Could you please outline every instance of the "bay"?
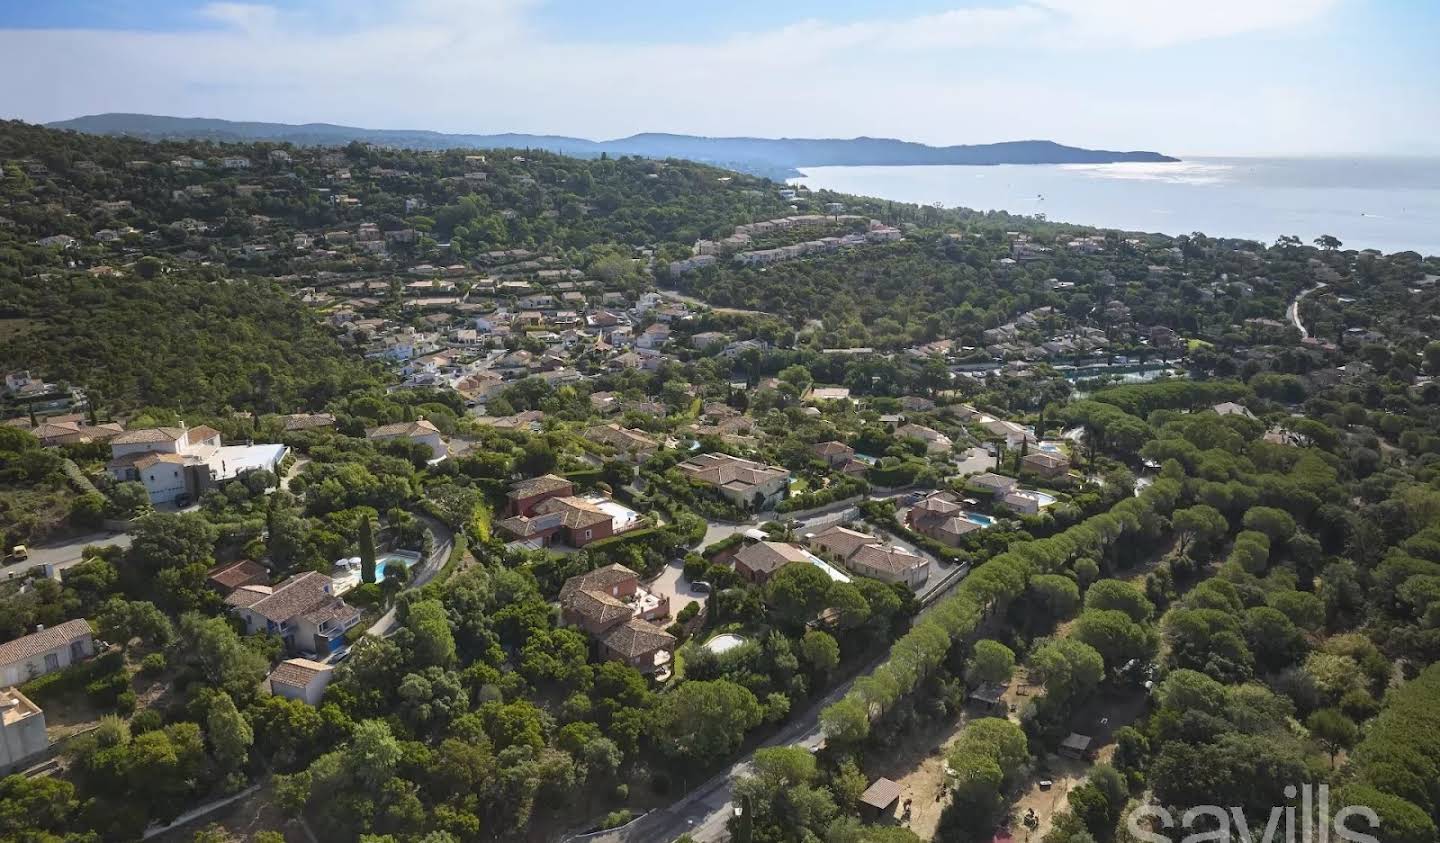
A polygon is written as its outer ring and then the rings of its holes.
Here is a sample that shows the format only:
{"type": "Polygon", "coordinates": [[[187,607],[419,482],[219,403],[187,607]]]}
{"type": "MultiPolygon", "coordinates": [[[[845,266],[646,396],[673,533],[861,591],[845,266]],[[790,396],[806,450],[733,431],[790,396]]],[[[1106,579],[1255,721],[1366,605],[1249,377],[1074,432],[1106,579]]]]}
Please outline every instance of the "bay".
{"type": "Polygon", "coordinates": [[[1384,252],[1415,251],[1425,255],[1440,254],[1440,158],[1201,158],[1169,163],[1131,163],[1095,165],[889,166],[806,167],[791,183],[898,201],[1043,216],[1052,221],[1172,235],[1202,232],[1210,236],[1254,239],[1269,243],[1283,235],[1297,235],[1307,243],[1325,233],[1339,238],[1347,248],[1375,248],[1384,252]]]}

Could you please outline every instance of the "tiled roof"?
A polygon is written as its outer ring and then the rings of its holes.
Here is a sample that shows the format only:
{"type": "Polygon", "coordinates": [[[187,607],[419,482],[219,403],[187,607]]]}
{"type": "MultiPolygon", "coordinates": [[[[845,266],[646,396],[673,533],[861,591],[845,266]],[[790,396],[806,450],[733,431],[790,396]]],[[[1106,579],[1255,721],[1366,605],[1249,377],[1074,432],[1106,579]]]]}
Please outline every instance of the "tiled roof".
{"type": "Polygon", "coordinates": [[[842,559],[848,559],[858,550],[866,545],[876,543],[877,539],[873,536],[836,525],[828,528],[813,536],[811,541],[825,550],[838,556],[842,559]]]}
{"type": "Polygon", "coordinates": [[[676,466],[685,474],[693,479],[713,485],[741,489],[753,488],[775,479],[788,476],[789,472],[782,468],[762,464],[721,453],[700,454],[676,466]]]}
{"type": "Polygon", "coordinates": [[[260,599],[247,602],[256,592],[253,587],[241,588],[228,597],[226,602],[231,605],[243,606],[271,621],[282,623],[306,613],[323,610],[334,601],[341,603],[330,591],[333,582],[329,577],[317,572],[305,572],[292,576],[273,588],[269,594],[261,594],[260,599]]]}
{"type": "Polygon", "coordinates": [[[811,450],[818,455],[825,457],[840,454],[853,454],[854,450],[844,443],[837,441],[820,442],[811,446],[811,450]]]}
{"type": "Polygon", "coordinates": [[[858,549],[852,559],[854,564],[867,566],[874,569],[888,571],[897,575],[927,564],[925,559],[902,548],[877,544],[869,544],[858,549]]]}
{"type": "Polygon", "coordinates": [[[172,442],[181,439],[185,434],[184,429],[173,427],[160,427],[131,430],[122,433],[111,440],[111,445],[146,444],[172,442]]]}
{"type": "Polygon", "coordinates": [[[59,625],[39,631],[0,645],[0,665],[10,665],[50,651],[65,647],[76,641],[92,636],[93,632],[88,622],[82,618],[68,621],[59,625]]]}
{"type": "Polygon", "coordinates": [[[763,541],[747,546],[735,555],[734,559],[753,571],[764,572],[772,572],[792,562],[808,562],[809,558],[804,551],[792,544],[768,541],[763,541]]]}
{"type": "Polygon", "coordinates": [[[423,436],[432,433],[439,433],[438,429],[428,420],[422,419],[417,421],[390,424],[367,430],[367,438],[374,439],[383,438],[423,436]]]}
{"type": "Polygon", "coordinates": [[[570,595],[582,590],[599,590],[606,593],[613,586],[630,579],[638,579],[638,574],[629,568],[619,564],[611,564],[571,578],[563,585],[559,597],[563,604],[570,595]]]}
{"type": "Polygon", "coordinates": [[[532,497],[537,495],[567,491],[574,487],[571,480],[551,474],[519,481],[512,485],[507,497],[514,499],[520,499],[532,497]]]}
{"type": "Polygon", "coordinates": [[[633,615],[633,610],[628,604],[598,589],[584,589],[571,594],[563,603],[568,609],[589,619],[596,624],[603,626],[633,615]]]}
{"type": "Polygon", "coordinates": [[[333,426],[336,420],[333,414],[325,413],[315,414],[292,414],[283,417],[284,430],[293,431],[310,429],[321,427],[333,426]]]}
{"type": "Polygon", "coordinates": [[[535,512],[540,515],[558,514],[564,526],[571,529],[578,529],[595,526],[611,521],[611,516],[590,502],[578,497],[558,497],[545,500],[535,508],[535,512]]]}
{"type": "Polygon", "coordinates": [[[625,658],[634,658],[663,649],[668,650],[675,646],[676,640],[674,636],[654,625],[639,618],[633,618],[604,635],[603,642],[608,648],[625,658]]]}
{"type": "Polygon", "coordinates": [[[211,582],[228,589],[235,589],[245,585],[263,583],[268,580],[269,572],[262,564],[249,560],[244,560],[212,570],[208,577],[211,582]]]}
{"type": "Polygon", "coordinates": [[[293,658],[282,662],[272,671],[269,678],[272,685],[281,684],[298,688],[304,688],[318,675],[332,671],[332,666],[304,658],[293,658]]]}
{"type": "Polygon", "coordinates": [[[200,425],[187,430],[187,441],[191,444],[197,444],[211,438],[220,436],[219,432],[213,428],[205,425],[200,425]]]}

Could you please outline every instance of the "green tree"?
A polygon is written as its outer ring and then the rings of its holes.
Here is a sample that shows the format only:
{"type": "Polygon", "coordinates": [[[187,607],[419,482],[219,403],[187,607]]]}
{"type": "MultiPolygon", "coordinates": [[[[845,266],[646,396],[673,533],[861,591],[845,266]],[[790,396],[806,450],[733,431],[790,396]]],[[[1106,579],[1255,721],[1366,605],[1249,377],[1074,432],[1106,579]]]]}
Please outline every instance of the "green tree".
{"type": "Polygon", "coordinates": [[[761,722],[763,714],[762,707],[754,694],[744,687],[727,680],[686,681],[673,692],[663,695],[654,715],[652,723],[662,751],[682,759],[706,765],[731,753],[738,748],[746,733],[761,722]]]}
{"type": "Polygon", "coordinates": [[[971,686],[989,683],[1009,683],[1015,664],[1015,653],[1000,642],[986,639],[976,642],[966,668],[966,680],[971,686]]]}
{"type": "Polygon", "coordinates": [[[1359,729],[1352,720],[1336,709],[1322,709],[1312,713],[1306,722],[1306,727],[1314,739],[1324,747],[1329,756],[1332,770],[1334,768],[1335,758],[1339,753],[1354,746],[1359,736],[1359,729]]]}
{"type": "Polygon", "coordinates": [[[357,539],[361,564],[361,578],[364,583],[376,583],[376,550],[369,516],[362,516],[358,521],[357,528],[358,532],[357,539]]]}

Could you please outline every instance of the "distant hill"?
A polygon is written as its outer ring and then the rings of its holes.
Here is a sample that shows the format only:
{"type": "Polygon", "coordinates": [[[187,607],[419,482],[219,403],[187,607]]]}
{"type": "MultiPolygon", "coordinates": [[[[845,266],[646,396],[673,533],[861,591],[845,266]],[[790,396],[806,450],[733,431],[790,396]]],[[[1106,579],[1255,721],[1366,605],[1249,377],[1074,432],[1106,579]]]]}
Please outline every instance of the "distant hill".
{"type": "Polygon", "coordinates": [[[935,147],[913,142],[880,138],[831,139],[718,137],[647,133],[602,142],[563,136],[506,133],[490,135],[450,134],[425,130],[379,130],[315,123],[301,125],[117,113],[108,113],[49,123],[49,127],[98,134],[133,136],[150,140],[199,139],[226,142],[274,141],[305,145],[341,145],[355,141],[419,149],[472,148],[534,148],[573,156],[630,155],[652,158],[683,158],[777,178],[798,175],[797,168],[809,166],[860,165],[965,165],[1171,162],[1179,160],[1156,152],[1091,150],[1040,140],[935,147]]]}

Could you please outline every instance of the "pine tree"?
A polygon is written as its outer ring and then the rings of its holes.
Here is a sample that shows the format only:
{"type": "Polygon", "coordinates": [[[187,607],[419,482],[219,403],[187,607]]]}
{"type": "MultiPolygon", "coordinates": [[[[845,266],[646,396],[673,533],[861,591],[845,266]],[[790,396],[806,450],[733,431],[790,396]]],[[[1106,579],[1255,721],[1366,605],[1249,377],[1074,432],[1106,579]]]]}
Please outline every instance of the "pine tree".
{"type": "Polygon", "coordinates": [[[361,561],[361,578],[364,583],[376,583],[376,553],[371,524],[368,517],[363,517],[359,522],[357,539],[359,546],[359,553],[361,561]]]}

